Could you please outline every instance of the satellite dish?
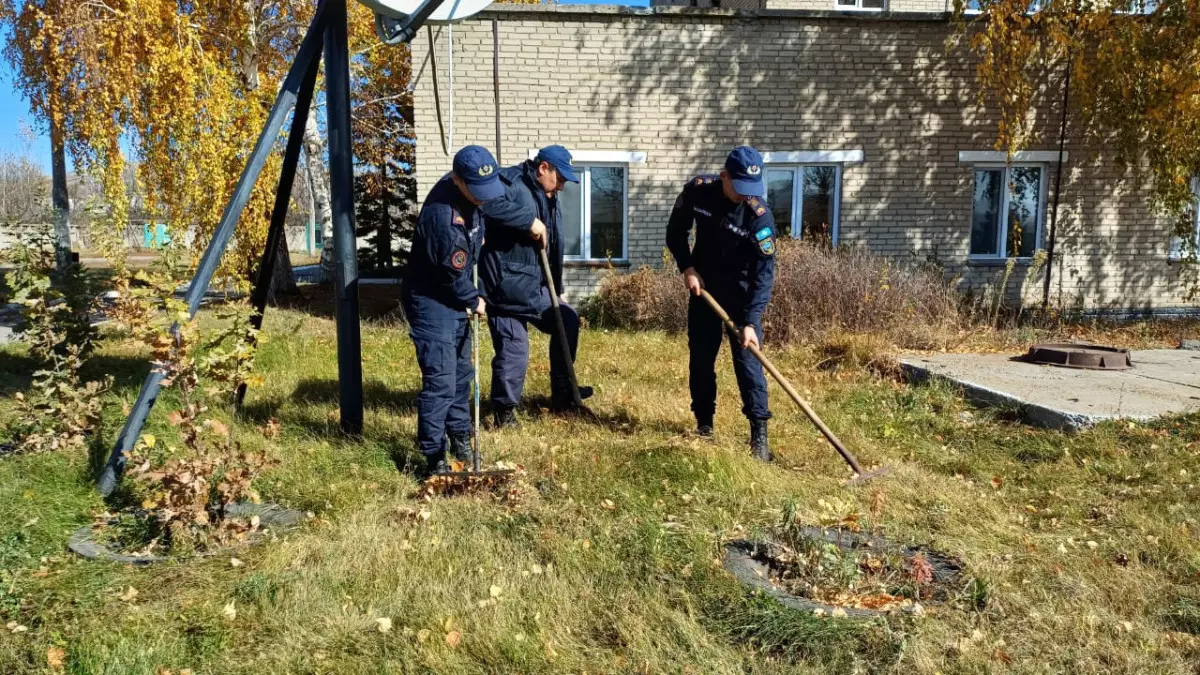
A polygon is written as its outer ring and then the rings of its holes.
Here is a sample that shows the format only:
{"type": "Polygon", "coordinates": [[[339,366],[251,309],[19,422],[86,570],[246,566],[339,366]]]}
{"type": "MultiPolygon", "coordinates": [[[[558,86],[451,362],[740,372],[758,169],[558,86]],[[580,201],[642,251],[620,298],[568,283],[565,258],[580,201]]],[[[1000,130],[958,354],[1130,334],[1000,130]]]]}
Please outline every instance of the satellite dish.
{"type": "MultiPolygon", "coordinates": [[[[492,0],[444,0],[429,17],[427,21],[446,23],[464,19],[478,13],[491,4],[492,0]]],[[[379,16],[395,20],[401,20],[415,13],[423,0],[358,0],[363,4],[370,8],[379,16]]]]}

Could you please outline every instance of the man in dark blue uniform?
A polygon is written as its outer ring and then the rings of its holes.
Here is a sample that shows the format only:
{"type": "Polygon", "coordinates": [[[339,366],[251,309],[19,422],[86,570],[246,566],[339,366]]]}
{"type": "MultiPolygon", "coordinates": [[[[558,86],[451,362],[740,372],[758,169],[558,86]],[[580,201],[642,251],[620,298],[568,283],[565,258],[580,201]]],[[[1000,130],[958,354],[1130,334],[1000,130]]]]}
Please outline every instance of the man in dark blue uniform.
{"type": "Polygon", "coordinates": [[[774,279],[775,228],[771,213],[761,196],[764,192],[762,156],[752,147],[740,146],[729,153],[720,176],[708,175],[695,177],[686,185],[676,201],[668,223],[666,242],[692,296],[688,307],[688,333],[690,356],[690,392],[699,435],[712,436],[718,384],[714,367],[722,339],[723,323],[700,296],[701,289],[707,290],[743,330],[736,340],[730,339],[735,375],[743,403],[743,413],[750,420],[752,454],[765,462],[772,459],[767,436],[768,405],[767,386],[762,367],[747,347],[761,345],[761,318],[769,301],[774,279]],[[694,247],[687,241],[695,223],[694,247]]]}
{"type": "Polygon", "coordinates": [[[418,423],[417,447],[425,457],[431,474],[448,472],[444,446],[448,434],[453,457],[466,463],[471,457],[471,419],[468,400],[470,382],[474,378],[467,311],[482,315],[486,307],[471,277],[485,235],[480,203],[504,196],[505,188],[499,179],[499,169],[489,150],[475,145],[462,148],[454,157],[452,171],[437,182],[427,196],[418,218],[404,281],[403,303],[422,376],[422,389],[417,399],[418,423]]]}
{"type": "MultiPolygon", "coordinates": [[[[492,366],[491,404],[496,428],[516,425],[515,408],[520,403],[529,359],[528,325],[551,336],[549,349],[552,410],[561,411],[573,407],[574,402],[559,335],[552,312],[549,292],[539,258],[539,248],[546,247],[555,289],[562,290],[563,245],[560,227],[562,212],[557,196],[567,182],[578,182],[569,152],[563,146],[553,145],[540,150],[536,157],[500,172],[501,179],[507,186],[506,200],[488,206],[486,223],[487,233],[480,263],[480,283],[489,307],[488,322],[495,350],[492,366]]],[[[575,310],[564,303],[559,304],[572,361],[576,356],[580,322],[575,310]]],[[[588,398],[592,392],[591,387],[580,387],[581,398],[588,398]]]]}

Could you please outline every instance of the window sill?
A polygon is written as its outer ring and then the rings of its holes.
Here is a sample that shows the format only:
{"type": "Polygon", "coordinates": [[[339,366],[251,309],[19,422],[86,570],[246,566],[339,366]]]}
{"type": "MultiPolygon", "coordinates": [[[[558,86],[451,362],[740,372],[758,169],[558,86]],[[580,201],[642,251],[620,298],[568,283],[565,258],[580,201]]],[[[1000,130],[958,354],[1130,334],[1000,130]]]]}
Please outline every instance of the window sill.
{"type": "Polygon", "coordinates": [[[616,268],[627,268],[631,267],[631,263],[627,260],[590,259],[565,259],[563,263],[564,268],[586,269],[605,268],[611,267],[616,268]]]}
{"type": "Polygon", "coordinates": [[[1035,258],[1031,257],[1001,258],[997,257],[970,257],[967,262],[968,266],[983,267],[1004,267],[1011,261],[1018,266],[1027,266],[1032,264],[1035,258]]]}

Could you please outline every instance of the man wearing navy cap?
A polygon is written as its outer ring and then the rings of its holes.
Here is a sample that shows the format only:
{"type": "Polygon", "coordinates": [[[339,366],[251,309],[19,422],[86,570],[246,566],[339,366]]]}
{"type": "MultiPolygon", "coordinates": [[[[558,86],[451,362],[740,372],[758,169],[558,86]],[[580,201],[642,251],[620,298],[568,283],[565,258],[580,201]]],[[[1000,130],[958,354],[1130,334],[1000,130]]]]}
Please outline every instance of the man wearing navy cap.
{"type": "Polygon", "coordinates": [[[723,323],[699,295],[705,288],[738,324],[744,326],[738,340],[730,340],[736,378],[743,404],[742,412],[750,421],[752,454],[762,461],[772,461],[767,434],[767,420],[771,417],[763,368],[746,347],[761,344],[761,318],[769,301],[774,279],[775,229],[772,214],[761,197],[765,192],[762,157],[753,147],[739,146],[729,153],[720,175],[701,175],[690,180],[676,200],[667,228],[666,243],[678,266],[691,297],[688,310],[688,335],[690,355],[690,393],[699,436],[712,437],[717,390],[715,363],[722,339],[723,323]],[[694,247],[687,241],[694,223],[695,227],[694,247]]]}
{"type": "MultiPolygon", "coordinates": [[[[495,350],[492,366],[491,404],[496,427],[516,426],[515,408],[520,402],[529,361],[528,326],[533,326],[551,337],[549,349],[552,410],[561,411],[573,407],[573,398],[558,331],[552,314],[550,297],[540,262],[538,248],[546,247],[555,288],[562,290],[563,245],[560,227],[562,212],[557,196],[568,182],[579,182],[568,150],[557,144],[540,149],[535,158],[500,171],[501,180],[508,188],[506,204],[513,208],[504,214],[502,209],[488,209],[486,221],[487,234],[480,261],[480,279],[483,293],[489,305],[488,322],[495,350]]],[[[574,309],[564,303],[560,307],[572,360],[577,352],[579,319],[574,309]]],[[[581,398],[592,395],[591,387],[579,387],[581,398]]]]}
{"type": "Polygon", "coordinates": [[[417,445],[433,474],[449,471],[444,446],[446,436],[455,459],[465,462],[471,459],[470,437],[471,425],[468,397],[473,371],[467,310],[483,315],[486,307],[471,276],[485,234],[480,203],[505,196],[505,187],[499,179],[499,169],[489,150],[474,144],[463,148],[454,156],[453,169],[434,185],[424,202],[417,221],[404,282],[403,303],[422,376],[422,389],[417,398],[418,426],[417,445]]]}

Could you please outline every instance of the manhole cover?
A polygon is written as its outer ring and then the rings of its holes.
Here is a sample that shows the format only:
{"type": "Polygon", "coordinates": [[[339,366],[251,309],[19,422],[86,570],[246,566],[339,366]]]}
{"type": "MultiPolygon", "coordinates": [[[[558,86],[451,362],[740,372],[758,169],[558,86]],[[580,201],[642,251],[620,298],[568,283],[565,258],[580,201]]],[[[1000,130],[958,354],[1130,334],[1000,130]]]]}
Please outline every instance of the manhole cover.
{"type": "Polygon", "coordinates": [[[1090,344],[1056,343],[1034,344],[1022,360],[1032,363],[1074,368],[1102,370],[1124,370],[1132,367],[1129,350],[1090,344]]]}

